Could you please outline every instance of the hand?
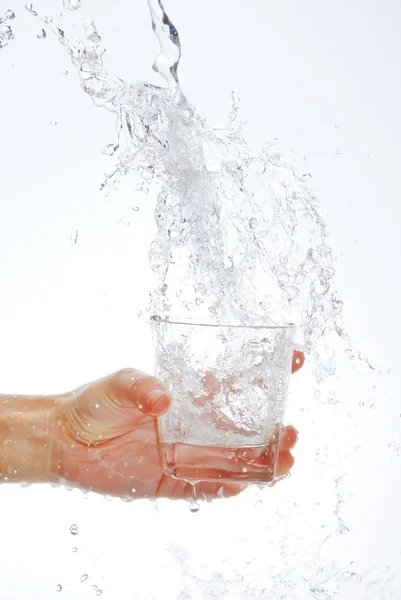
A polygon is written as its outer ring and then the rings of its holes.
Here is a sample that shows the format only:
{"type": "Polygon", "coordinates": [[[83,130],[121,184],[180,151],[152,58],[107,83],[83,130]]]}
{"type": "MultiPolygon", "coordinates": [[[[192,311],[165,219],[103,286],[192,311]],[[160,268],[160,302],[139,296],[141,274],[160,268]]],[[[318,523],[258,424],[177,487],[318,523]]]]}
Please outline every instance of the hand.
{"type": "MultiPolygon", "coordinates": [[[[177,480],[165,475],[161,464],[157,424],[157,417],[167,411],[172,400],[163,384],[155,378],[139,371],[126,369],[115,374],[80,388],[70,394],[59,397],[54,408],[55,439],[58,440],[53,461],[60,477],[71,484],[100,493],[137,498],[150,497],[191,498],[192,486],[185,481],[177,480]]],[[[277,477],[284,477],[295,463],[291,451],[297,441],[297,431],[289,425],[283,432],[277,467],[277,477]]],[[[223,485],[218,482],[202,482],[197,485],[197,493],[213,499],[223,485]]],[[[224,482],[224,496],[236,495],[244,488],[242,483],[224,482]]],[[[304,363],[304,355],[300,352],[294,352],[292,372],[298,371],[304,363]]]]}

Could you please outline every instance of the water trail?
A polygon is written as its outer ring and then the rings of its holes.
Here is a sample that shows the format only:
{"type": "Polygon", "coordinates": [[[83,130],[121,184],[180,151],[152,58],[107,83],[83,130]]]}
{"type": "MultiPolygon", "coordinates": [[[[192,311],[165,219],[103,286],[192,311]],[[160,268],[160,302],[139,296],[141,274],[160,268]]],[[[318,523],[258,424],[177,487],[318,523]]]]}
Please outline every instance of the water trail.
{"type": "Polygon", "coordinates": [[[166,81],[169,87],[173,88],[178,87],[179,83],[178,76],[178,68],[181,55],[181,45],[178,31],[172,23],[165,11],[161,0],[148,0],[152,21],[152,27],[160,43],[160,54],[153,65],[153,69],[161,75],[166,81]]]}

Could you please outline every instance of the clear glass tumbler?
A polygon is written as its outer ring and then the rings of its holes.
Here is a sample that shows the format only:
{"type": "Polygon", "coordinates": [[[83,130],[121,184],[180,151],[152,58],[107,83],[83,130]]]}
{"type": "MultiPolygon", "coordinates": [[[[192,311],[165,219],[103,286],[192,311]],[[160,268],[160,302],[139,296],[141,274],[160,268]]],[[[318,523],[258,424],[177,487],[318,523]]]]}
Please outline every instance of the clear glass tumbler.
{"type": "Polygon", "coordinates": [[[165,383],[173,398],[172,408],[158,420],[164,470],[166,474],[193,482],[204,480],[215,481],[238,480],[252,482],[272,482],[274,478],[292,363],[294,326],[290,325],[279,327],[257,326],[231,326],[152,320],[156,365],[156,375],[165,383]]]}

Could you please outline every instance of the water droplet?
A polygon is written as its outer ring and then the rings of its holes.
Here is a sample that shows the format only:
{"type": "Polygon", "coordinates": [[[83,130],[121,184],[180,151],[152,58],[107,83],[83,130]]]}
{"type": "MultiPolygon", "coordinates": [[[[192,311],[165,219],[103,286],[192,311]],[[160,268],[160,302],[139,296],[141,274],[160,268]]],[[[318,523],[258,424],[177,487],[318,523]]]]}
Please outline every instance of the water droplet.
{"type": "Polygon", "coordinates": [[[288,179],[284,179],[282,182],[282,186],[285,188],[289,187],[290,183],[288,179]]]}
{"type": "Polygon", "coordinates": [[[132,493],[136,493],[136,489],[134,488],[130,491],[132,491],[132,493]]]}
{"type": "Polygon", "coordinates": [[[109,495],[105,495],[104,498],[104,499],[109,502],[113,500],[113,496],[109,495]]]}
{"type": "Polygon", "coordinates": [[[352,574],[351,572],[351,578],[355,580],[356,578],[357,580],[357,574],[353,572],[352,574]]]}
{"type": "Polygon", "coordinates": [[[34,11],[33,10],[33,5],[31,1],[28,1],[25,6],[25,9],[30,12],[34,11]]]}
{"type": "Polygon", "coordinates": [[[370,409],[375,410],[377,409],[377,405],[376,405],[372,403],[370,406],[370,409]]]}
{"type": "Polygon", "coordinates": [[[78,10],[81,6],[81,0],[63,0],[63,4],[66,9],[72,11],[78,10]]]}
{"type": "Polygon", "coordinates": [[[360,403],[359,401],[359,406],[362,407],[366,404],[362,401],[360,403]]]}
{"type": "Polygon", "coordinates": [[[81,576],[80,580],[81,582],[85,582],[88,578],[88,576],[89,575],[85,574],[81,576]]]}
{"type": "Polygon", "coordinates": [[[57,121],[53,120],[51,122],[50,120],[50,124],[51,126],[55,126],[57,125],[57,121]]]}
{"type": "Polygon", "coordinates": [[[245,466],[243,469],[242,467],[242,472],[245,473],[247,473],[248,470],[245,466]]]}
{"type": "Polygon", "coordinates": [[[96,592],[96,594],[97,596],[101,596],[102,594],[102,590],[100,589],[99,588],[96,592]]]}
{"type": "Polygon", "coordinates": [[[63,73],[65,76],[69,74],[69,72],[67,69],[63,71],[63,73]]]}
{"type": "Polygon", "coordinates": [[[255,509],[259,512],[263,510],[263,502],[260,498],[255,504],[255,509]]]}
{"type": "Polygon", "coordinates": [[[78,526],[76,524],[72,524],[69,529],[70,533],[73,535],[77,535],[78,533],[78,526]]]}
{"type": "Polygon", "coordinates": [[[335,151],[336,155],[341,155],[342,153],[341,149],[337,148],[335,151]]]}
{"type": "Polygon", "coordinates": [[[340,128],[340,125],[339,124],[335,124],[335,128],[340,128]]]}
{"type": "Polygon", "coordinates": [[[97,585],[93,585],[93,589],[96,591],[98,588],[98,586],[97,585]]]}
{"type": "Polygon", "coordinates": [[[56,591],[59,592],[61,592],[62,591],[62,587],[59,583],[56,587],[56,591]]]}
{"type": "Polygon", "coordinates": [[[258,220],[255,218],[251,218],[249,222],[249,225],[252,230],[256,229],[258,225],[258,220]]]}
{"type": "Polygon", "coordinates": [[[222,486],[218,489],[217,494],[217,496],[222,499],[224,499],[224,487],[222,486]]]}
{"type": "Polygon", "coordinates": [[[191,513],[196,513],[200,510],[200,506],[198,502],[196,501],[192,501],[189,506],[189,511],[190,509],[191,513]]]}
{"type": "Polygon", "coordinates": [[[138,206],[134,206],[133,208],[132,206],[132,210],[135,212],[139,211],[139,207],[138,206]]]}
{"type": "Polygon", "coordinates": [[[37,38],[39,39],[43,39],[47,37],[46,31],[43,28],[39,34],[37,34],[37,38]]]}
{"type": "Polygon", "coordinates": [[[100,408],[100,404],[95,404],[95,408],[98,409],[100,408]]]}
{"type": "Polygon", "coordinates": [[[304,161],[308,161],[308,157],[305,153],[304,157],[304,161]]]}
{"type": "Polygon", "coordinates": [[[401,456],[401,447],[398,447],[396,450],[396,452],[397,456],[401,456]]]}
{"type": "Polygon", "coordinates": [[[15,18],[15,14],[12,10],[8,9],[10,10],[7,10],[5,15],[7,19],[12,20],[15,18]]]}
{"type": "Polygon", "coordinates": [[[78,547],[73,547],[72,550],[73,553],[76,553],[78,549],[76,548],[78,547]]]}

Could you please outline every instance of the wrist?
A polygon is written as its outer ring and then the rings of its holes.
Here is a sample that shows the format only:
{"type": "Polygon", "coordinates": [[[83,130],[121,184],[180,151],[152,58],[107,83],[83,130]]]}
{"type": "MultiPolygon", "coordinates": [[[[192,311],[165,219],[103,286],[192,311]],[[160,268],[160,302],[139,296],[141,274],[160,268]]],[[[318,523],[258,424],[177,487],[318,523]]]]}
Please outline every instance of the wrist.
{"type": "Polygon", "coordinates": [[[52,482],[56,480],[55,455],[55,438],[54,409],[55,400],[53,397],[7,396],[0,395],[0,482],[28,482],[32,483],[47,482],[52,482]]]}

